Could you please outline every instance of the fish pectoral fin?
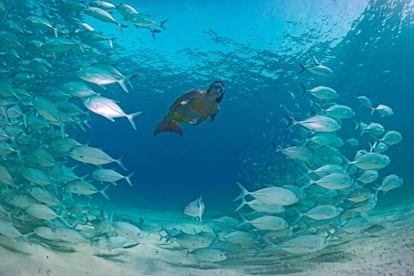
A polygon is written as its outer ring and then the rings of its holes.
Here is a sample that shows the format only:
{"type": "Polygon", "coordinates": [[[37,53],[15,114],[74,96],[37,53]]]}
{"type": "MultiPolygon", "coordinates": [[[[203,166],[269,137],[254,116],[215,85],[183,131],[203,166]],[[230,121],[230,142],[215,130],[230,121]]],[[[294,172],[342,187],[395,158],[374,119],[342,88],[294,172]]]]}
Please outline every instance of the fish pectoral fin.
{"type": "Polygon", "coordinates": [[[155,129],[154,132],[154,136],[161,132],[173,132],[177,133],[181,136],[183,136],[183,132],[181,128],[177,122],[173,120],[172,121],[168,121],[162,120],[155,129]]]}
{"type": "Polygon", "coordinates": [[[105,114],[97,114],[107,119],[112,122],[115,122],[114,118],[110,116],[106,116],[105,114]]]}

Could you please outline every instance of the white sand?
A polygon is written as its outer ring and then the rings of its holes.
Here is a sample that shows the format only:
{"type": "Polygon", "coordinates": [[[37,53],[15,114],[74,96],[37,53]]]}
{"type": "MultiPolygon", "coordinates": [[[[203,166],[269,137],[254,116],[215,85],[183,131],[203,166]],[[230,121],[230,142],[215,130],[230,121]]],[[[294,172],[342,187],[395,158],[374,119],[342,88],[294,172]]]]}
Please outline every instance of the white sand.
{"type": "MultiPolygon", "coordinates": [[[[0,236],[0,265],[0,275],[74,275],[78,276],[83,275],[244,275],[248,274],[265,275],[408,275],[414,275],[414,200],[396,205],[388,206],[384,209],[378,208],[370,216],[370,222],[379,223],[385,228],[379,227],[375,228],[370,232],[360,234],[344,244],[336,246],[329,246],[316,254],[309,256],[284,257],[279,259],[275,256],[258,258],[245,256],[242,251],[238,256],[231,255],[225,262],[208,265],[202,264],[196,267],[196,261],[192,259],[183,251],[174,251],[146,245],[140,245],[127,249],[114,250],[105,253],[114,255],[110,259],[94,256],[97,251],[88,245],[76,245],[77,252],[70,253],[64,252],[57,252],[34,243],[30,245],[24,241],[12,241],[0,236]],[[4,247],[13,247],[21,252],[14,252],[4,247]]],[[[181,214],[176,214],[176,218],[180,218],[181,214]]]]}

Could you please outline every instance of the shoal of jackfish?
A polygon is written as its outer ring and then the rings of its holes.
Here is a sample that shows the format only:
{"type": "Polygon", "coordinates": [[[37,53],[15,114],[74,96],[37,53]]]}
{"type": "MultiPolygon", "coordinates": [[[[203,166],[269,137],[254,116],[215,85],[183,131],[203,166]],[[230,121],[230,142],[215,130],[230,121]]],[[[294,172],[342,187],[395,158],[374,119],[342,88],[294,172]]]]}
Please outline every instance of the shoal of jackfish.
{"type": "MultiPolygon", "coordinates": [[[[110,258],[130,249],[145,253],[146,257],[155,258],[177,265],[189,266],[230,261],[241,256],[252,259],[271,255],[314,254],[327,247],[366,230],[371,226],[367,213],[375,207],[379,196],[403,185],[403,179],[396,174],[382,175],[381,170],[389,165],[388,148],[401,142],[403,136],[397,130],[385,128],[380,122],[381,118],[394,115],[392,108],[382,103],[374,105],[366,95],[355,98],[355,104],[364,107],[372,116],[368,123],[359,120],[353,108],[339,103],[340,95],[334,88],[323,86],[311,87],[311,83],[300,84],[311,99],[317,112],[310,116],[303,114],[286,114],[292,129],[301,128],[305,129],[294,139],[302,143],[286,147],[276,147],[276,154],[283,154],[288,162],[296,162],[304,178],[279,186],[264,182],[262,189],[251,191],[248,183],[237,183],[240,193],[235,215],[212,218],[199,223],[178,224],[148,223],[135,217],[109,216],[103,208],[89,203],[89,196],[101,196],[109,200],[107,191],[120,181],[132,185],[132,173],[127,174],[121,158],[113,157],[100,149],[77,141],[70,132],[88,127],[89,111],[110,119],[125,117],[135,129],[134,119],[140,112],[125,113],[115,101],[104,96],[106,92],[102,88],[109,86],[128,92],[133,77],[122,74],[122,69],[112,66],[107,54],[114,50],[113,39],[104,35],[86,22],[90,16],[104,23],[116,25],[120,31],[127,25],[148,29],[153,36],[167,21],[157,21],[128,4],[99,1],[84,2],[76,0],[37,2],[21,1],[15,4],[0,0],[0,99],[2,126],[0,130],[0,245],[26,254],[31,251],[21,244],[36,243],[54,250],[69,252],[87,249],[98,257],[110,258]],[[347,120],[356,120],[355,137],[341,137],[340,132],[347,120]],[[79,166],[87,167],[88,173],[81,176],[76,172],[79,166]],[[345,156],[345,152],[354,152],[353,156],[345,156]]],[[[320,82],[333,76],[333,70],[314,59],[314,65],[302,65],[301,76],[314,76],[320,82]]]]}

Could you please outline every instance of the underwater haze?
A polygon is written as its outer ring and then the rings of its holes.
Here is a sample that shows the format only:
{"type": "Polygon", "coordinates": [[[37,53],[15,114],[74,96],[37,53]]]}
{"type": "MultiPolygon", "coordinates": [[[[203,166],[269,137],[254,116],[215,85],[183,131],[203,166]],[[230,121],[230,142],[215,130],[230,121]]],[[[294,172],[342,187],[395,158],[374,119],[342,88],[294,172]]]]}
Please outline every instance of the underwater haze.
{"type": "Polygon", "coordinates": [[[375,273],[413,274],[414,226],[412,159],[414,155],[413,93],[414,85],[414,2],[410,0],[362,0],[284,1],[280,0],[204,1],[188,0],[162,1],[0,0],[0,111],[1,115],[0,144],[0,275],[165,275],[323,275],[371,275],[375,273]],[[221,81],[225,89],[221,100],[208,98],[214,81],[221,81]],[[204,90],[202,101],[194,90],[204,90]],[[204,114],[206,120],[195,124],[204,114]]]}

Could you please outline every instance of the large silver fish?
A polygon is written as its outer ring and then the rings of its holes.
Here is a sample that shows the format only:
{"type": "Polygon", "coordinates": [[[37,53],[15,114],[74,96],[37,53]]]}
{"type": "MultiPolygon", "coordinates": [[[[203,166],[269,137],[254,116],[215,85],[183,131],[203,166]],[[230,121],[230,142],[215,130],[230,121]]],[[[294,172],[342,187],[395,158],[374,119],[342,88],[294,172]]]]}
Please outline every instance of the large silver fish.
{"type": "Polygon", "coordinates": [[[301,68],[301,70],[299,73],[303,72],[305,71],[317,76],[324,77],[330,77],[334,76],[334,73],[332,69],[322,64],[314,57],[312,57],[316,65],[310,66],[306,66],[302,64],[299,64],[301,68]]]}
{"type": "Polygon", "coordinates": [[[300,125],[310,130],[318,132],[334,132],[340,129],[341,125],[334,119],[330,117],[321,115],[315,115],[304,120],[298,121],[294,120],[287,116],[288,120],[292,122],[292,126],[299,125],[300,125]]]}
{"type": "Polygon", "coordinates": [[[390,161],[391,161],[389,157],[386,155],[374,152],[368,152],[370,153],[363,154],[357,157],[354,161],[348,163],[355,166],[360,169],[365,170],[376,170],[384,168],[389,165],[390,161]]]}
{"type": "Polygon", "coordinates": [[[128,93],[129,92],[126,83],[131,79],[138,75],[134,74],[129,76],[124,76],[118,69],[111,65],[107,64],[93,64],[86,66],[81,66],[78,73],[79,77],[83,80],[101,86],[110,85],[108,84],[118,83],[123,90],[128,93]]]}
{"type": "Polygon", "coordinates": [[[129,114],[126,114],[121,108],[114,100],[100,96],[93,96],[84,98],[83,103],[87,109],[110,120],[110,121],[114,122],[114,118],[122,117],[126,117],[129,121],[133,128],[136,130],[136,126],[134,122],[134,118],[142,113],[141,111],[129,114]]]}

